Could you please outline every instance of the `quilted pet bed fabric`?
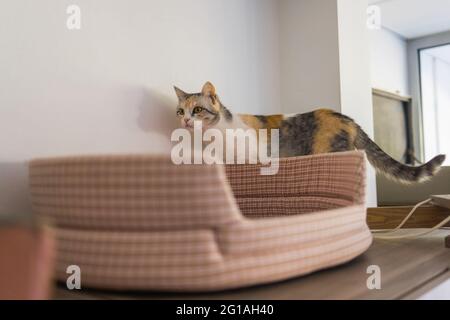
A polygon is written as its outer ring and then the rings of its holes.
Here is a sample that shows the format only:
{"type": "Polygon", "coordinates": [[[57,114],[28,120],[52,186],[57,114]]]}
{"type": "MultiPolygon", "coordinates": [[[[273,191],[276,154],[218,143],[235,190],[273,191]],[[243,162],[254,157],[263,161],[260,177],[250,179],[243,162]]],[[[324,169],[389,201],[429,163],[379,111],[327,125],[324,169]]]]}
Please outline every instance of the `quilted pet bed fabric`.
{"type": "Polygon", "coordinates": [[[347,262],[365,251],[371,245],[372,237],[367,225],[364,202],[365,172],[365,160],[363,152],[349,152],[280,159],[279,174],[271,176],[261,176],[259,165],[235,165],[219,166],[197,165],[173,165],[168,157],[147,155],[101,156],[70,157],[33,160],[30,164],[30,186],[34,214],[54,221],[58,241],[57,278],[63,281],[67,279],[66,267],[77,264],[81,269],[83,286],[103,289],[126,290],[207,291],[228,289],[283,280],[347,262]]]}

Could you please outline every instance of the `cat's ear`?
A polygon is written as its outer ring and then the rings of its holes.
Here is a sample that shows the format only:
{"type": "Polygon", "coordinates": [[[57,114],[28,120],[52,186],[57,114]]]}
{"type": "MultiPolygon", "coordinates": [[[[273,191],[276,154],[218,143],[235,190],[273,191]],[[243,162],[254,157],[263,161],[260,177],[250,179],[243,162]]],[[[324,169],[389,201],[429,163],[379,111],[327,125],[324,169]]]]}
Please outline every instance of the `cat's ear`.
{"type": "Polygon", "coordinates": [[[210,82],[209,81],[205,83],[202,89],[202,95],[212,97],[214,98],[216,95],[216,91],[214,85],[210,82]]]}
{"type": "Polygon", "coordinates": [[[174,86],[174,89],[177,96],[179,100],[180,101],[181,101],[185,100],[188,94],[180,89],[178,87],[174,86]]]}

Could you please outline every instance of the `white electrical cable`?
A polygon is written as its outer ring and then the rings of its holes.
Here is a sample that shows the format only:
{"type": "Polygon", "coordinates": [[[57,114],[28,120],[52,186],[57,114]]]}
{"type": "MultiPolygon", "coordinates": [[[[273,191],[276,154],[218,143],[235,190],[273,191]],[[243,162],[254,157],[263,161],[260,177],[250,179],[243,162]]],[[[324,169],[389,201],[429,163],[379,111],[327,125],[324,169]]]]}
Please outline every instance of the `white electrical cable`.
{"type": "Polygon", "coordinates": [[[432,228],[422,232],[414,233],[416,234],[398,235],[391,235],[393,236],[387,235],[383,235],[375,234],[375,238],[379,239],[383,239],[387,240],[392,239],[413,238],[422,236],[432,232],[440,228],[449,222],[450,222],[450,216],[449,216],[440,223],[432,228]]]}
{"type": "Polygon", "coordinates": [[[386,229],[372,230],[373,233],[394,232],[393,231],[399,230],[409,219],[418,208],[425,204],[430,202],[431,200],[430,198],[428,199],[417,204],[416,204],[410,212],[402,221],[396,228],[392,229],[386,229]]]}
{"type": "Polygon", "coordinates": [[[445,219],[441,222],[435,226],[431,228],[424,231],[413,234],[401,235],[390,235],[401,228],[419,207],[433,200],[431,198],[417,204],[395,229],[388,229],[372,230],[372,233],[374,233],[374,237],[378,239],[386,239],[384,240],[392,239],[415,238],[432,232],[442,227],[447,224],[450,220],[450,216],[445,219]],[[383,233],[385,234],[378,234],[383,233]]]}

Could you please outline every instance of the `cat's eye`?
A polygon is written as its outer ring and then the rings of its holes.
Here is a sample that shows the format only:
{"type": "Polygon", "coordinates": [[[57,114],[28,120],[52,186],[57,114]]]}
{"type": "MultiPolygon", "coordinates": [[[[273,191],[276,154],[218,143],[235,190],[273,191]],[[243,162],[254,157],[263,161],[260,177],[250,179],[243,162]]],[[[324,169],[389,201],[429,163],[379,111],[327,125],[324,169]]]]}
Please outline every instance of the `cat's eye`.
{"type": "Polygon", "coordinates": [[[203,111],[203,107],[195,107],[193,110],[193,114],[195,114],[199,113],[203,111]]]}
{"type": "Polygon", "coordinates": [[[177,115],[180,116],[184,115],[184,110],[182,109],[178,109],[177,111],[177,115]]]}

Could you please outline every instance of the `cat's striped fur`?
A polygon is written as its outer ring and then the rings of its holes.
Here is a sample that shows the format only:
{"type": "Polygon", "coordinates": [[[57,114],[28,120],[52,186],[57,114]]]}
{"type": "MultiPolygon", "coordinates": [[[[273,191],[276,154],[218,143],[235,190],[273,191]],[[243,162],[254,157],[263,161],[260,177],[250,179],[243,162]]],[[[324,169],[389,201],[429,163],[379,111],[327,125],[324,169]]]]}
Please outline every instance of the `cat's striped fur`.
{"type": "Polygon", "coordinates": [[[400,163],[387,154],[373,141],[368,136],[354,120],[333,110],[321,109],[306,113],[287,116],[283,115],[274,115],[264,116],[260,115],[232,114],[220,101],[212,84],[208,81],[204,86],[201,93],[189,94],[175,87],[179,102],[177,113],[183,126],[191,128],[194,120],[201,120],[204,127],[213,127],[221,129],[231,128],[278,129],[280,134],[279,151],[281,157],[286,157],[353,150],[357,149],[365,151],[370,162],[378,171],[397,181],[405,183],[421,182],[430,178],[438,171],[445,159],[445,155],[439,155],[423,165],[415,167],[400,163]]]}

